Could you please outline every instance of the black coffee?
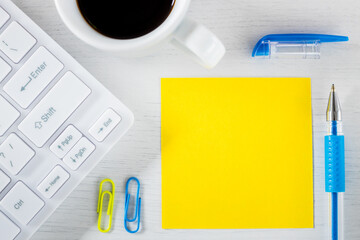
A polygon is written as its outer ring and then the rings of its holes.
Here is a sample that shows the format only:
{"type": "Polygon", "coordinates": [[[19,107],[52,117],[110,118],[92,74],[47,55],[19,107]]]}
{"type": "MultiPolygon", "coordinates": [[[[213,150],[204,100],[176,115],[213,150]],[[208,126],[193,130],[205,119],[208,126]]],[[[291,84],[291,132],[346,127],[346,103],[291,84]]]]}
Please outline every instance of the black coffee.
{"type": "Polygon", "coordinates": [[[95,30],[104,35],[112,38],[121,39],[130,39],[142,36],[152,31],[162,24],[171,12],[176,0],[77,0],[80,11],[85,19],[95,30]]]}

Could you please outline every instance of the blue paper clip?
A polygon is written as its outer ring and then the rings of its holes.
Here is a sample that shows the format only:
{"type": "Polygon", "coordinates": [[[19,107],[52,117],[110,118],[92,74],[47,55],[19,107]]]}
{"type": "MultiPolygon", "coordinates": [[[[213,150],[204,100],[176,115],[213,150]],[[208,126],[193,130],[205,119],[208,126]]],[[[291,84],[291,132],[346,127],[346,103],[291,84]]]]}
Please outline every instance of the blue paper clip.
{"type": "Polygon", "coordinates": [[[129,178],[126,184],[125,201],[125,205],[124,222],[124,226],[127,232],[132,233],[137,233],[140,227],[140,222],[141,202],[141,198],[139,197],[140,193],[140,183],[138,179],[134,177],[130,177],[132,178],[129,178]],[[131,197],[129,193],[128,192],[129,185],[132,180],[136,181],[138,185],[137,192],[135,210],[134,217],[130,219],[128,217],[128,211],[130,199],[131,197]],[[130,230],[127,225],[129,221],[130,222],[134,222],[137,221],[137,228],[134,230],[130,230]]]}

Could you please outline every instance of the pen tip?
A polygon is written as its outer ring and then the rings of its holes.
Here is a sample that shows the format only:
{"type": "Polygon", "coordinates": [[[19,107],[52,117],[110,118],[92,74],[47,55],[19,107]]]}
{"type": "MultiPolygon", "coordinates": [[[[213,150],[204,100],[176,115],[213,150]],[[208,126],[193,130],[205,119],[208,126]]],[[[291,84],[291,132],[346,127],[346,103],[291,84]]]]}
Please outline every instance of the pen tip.
{"type": "Polygon", "coordinates": [[[332,84],[331,91],[334,92],[335,92],[335,88],[334,84],[332,84]]]}

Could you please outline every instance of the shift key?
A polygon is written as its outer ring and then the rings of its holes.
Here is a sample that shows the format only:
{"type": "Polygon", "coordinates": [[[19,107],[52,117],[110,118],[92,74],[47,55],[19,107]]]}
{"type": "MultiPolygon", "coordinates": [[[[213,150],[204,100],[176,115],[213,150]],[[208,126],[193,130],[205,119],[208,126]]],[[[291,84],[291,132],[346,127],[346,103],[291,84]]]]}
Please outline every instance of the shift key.
{"type": "Polygon", "coordinates": [[[71,72],[67,72],[59,81],[19,125],[19,130],[26,136],[38,147],[42,147],[55,132],[62,125],[90,94],[91,90],[78,78],[71,72]]]}

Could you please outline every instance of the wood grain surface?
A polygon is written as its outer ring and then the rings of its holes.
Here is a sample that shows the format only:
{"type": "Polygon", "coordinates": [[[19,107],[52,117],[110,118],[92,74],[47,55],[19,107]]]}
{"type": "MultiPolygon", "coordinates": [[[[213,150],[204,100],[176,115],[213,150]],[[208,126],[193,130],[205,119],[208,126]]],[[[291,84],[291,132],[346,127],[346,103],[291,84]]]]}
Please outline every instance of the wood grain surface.
{"type": "Polygon", "coordinates": [[[161,50],[151,56],[127,59],[116,54],[97,50],[83,43],[68,30],[59,17],[53,1],[47,0],[14,0],[14,2],[88,70],[128,106],[135,113],[135,124],[129,132],[78,187],[53,215],[32,239],[37,240],[129,240],[133,239],[202,240],[232,239],[261,240],[313,240],[328,239],[328,197],[324,190],[324,163],[323,136],[326,132],[325,123],[325,111],[331,83],[335,83],[343,106],[344,129],[346,140],[346,177],[345,214],[345,239],[360,239],[360,127],[360,36],[360,1],[356,0],[203,0],[193,0],[188,15],[211,29],[223,42],[227,49],[226,55],[217,67],[211,70],[205,69],[195,63],[187,56],[170,44],[165,44],[161,50]],[[262,77],[312,77],[312,83],[314,150],[314,173],[315,225],[313,229],[210,230],[161,230],[161,160],[160,137],[160,77],[262,77]],[[322,44],[322,60],[255,60],[250,57],[252,49],[257,40],[264,35],[272,33],[291,33],[289,32],[349,35],[349,43],[322,44]],[[123,230],[123,218],[125,180],[131,176],[137,176],[142,182],[142,231],[132,235],[123,230]],[[96,227],[97,216],[96,211],[98,183],[105,177],[113,178],[117,185],[117,196],[115,204],[115,218],[112,233],[101,234],[96,227]]]}

